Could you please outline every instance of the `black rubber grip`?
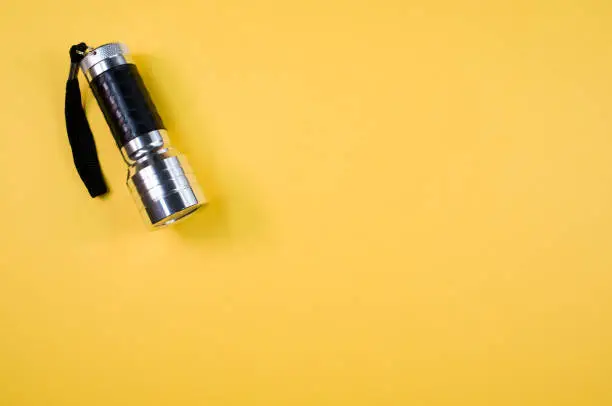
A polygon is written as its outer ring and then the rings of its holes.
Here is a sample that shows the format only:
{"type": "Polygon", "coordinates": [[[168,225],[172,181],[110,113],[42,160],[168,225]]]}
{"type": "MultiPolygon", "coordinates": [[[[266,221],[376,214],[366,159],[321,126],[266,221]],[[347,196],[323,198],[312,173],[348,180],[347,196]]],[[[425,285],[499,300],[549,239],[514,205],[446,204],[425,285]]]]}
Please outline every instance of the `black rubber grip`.
{"type": "Polygon", "coordinates": [[[164,125],[135,65],[131,64],[126,64],[109,69],[95,78],[90,85],[118,146],[121,147],[134,138],[154,130],[165,129],[164,125]]]}

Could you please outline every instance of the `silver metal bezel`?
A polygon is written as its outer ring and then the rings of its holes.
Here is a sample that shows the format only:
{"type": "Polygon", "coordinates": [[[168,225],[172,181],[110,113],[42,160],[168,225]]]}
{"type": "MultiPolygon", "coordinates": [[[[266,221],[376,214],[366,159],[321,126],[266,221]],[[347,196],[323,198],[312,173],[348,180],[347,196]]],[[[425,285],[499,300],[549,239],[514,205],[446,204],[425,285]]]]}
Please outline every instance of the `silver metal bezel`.
{"type": "Polygon", "coordinates": [[[140,212],[146,223],[156,228],[162,227],[173,223],[193,213],[207,202],[185,157],[170,150],[159,150],[152,154],[148,154],[143,158],[129,167],[127,184],[138,206],[140,212]]]}

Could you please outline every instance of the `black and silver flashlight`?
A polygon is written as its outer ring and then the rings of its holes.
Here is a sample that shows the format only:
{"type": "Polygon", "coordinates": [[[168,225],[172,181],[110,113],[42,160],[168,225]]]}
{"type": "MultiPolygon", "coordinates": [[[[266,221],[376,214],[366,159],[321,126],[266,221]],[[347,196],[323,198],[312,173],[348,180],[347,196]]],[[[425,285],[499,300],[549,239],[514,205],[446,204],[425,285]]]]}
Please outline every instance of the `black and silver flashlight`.
{"type": "Polygon", "coordinates": [[[82,104],[77,75],[80,68],[87,80],[111,130],[113,136],[128,166],[127,184],[145,219],[155,227],[168,225],[192,213],[207,202],[185,158],[170,147],[164,125],[136,67],[131,60],[126,46],[120,43],[110,43],[93,49],[82,43],[71,47],[71,67],[66,90],[66,118],[67,130],[77,170],[92,197],[103,195],[107,190],[97,156],[95,144],[82,104]]]}

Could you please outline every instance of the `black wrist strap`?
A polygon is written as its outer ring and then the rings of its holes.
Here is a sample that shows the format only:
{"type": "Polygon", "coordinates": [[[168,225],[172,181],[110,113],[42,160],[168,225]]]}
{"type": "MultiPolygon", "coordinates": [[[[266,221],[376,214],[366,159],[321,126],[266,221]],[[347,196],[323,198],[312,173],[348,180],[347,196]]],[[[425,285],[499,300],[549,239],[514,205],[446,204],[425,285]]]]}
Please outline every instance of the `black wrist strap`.
{"type": "Polygon", "coordinates": [[[65,113],[66,127],[75,166],[80,177],[84,183],[91,197],[95,197],[106,194],[108,190],[102,173],[95,143],[82,103],[80,89],[78,79],[78,64],[83,58],[88,47],[85,43],[81,43],[70,48],[70,57],[71,61],[69,77],[66,84],[65,107],[65,113]]]}

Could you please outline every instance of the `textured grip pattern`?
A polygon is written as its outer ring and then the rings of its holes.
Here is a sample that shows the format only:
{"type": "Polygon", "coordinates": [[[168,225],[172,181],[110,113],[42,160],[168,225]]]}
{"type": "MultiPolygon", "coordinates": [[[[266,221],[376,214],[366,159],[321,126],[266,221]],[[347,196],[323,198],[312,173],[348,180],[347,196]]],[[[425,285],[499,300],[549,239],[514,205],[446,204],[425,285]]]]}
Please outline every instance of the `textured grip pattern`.
{"type": "Polygon", "coordinates": [[[80,63],[81,69],[85,72],[89,70],[93,66],[106,59],[118,56],[126,56],[129,52],[127,48],[124,44],[118,43],[110,43],[101,46],[87,53],[84,57],[80,63]]]}
{"type": "Polygon", "coordinates": [[[116,141],[120,148],[131,140],[150,131],[164,129],[163,123],[135,65],[131,64],[126,64],[111,69],[97,76],[90,85],[116,141]]]}

